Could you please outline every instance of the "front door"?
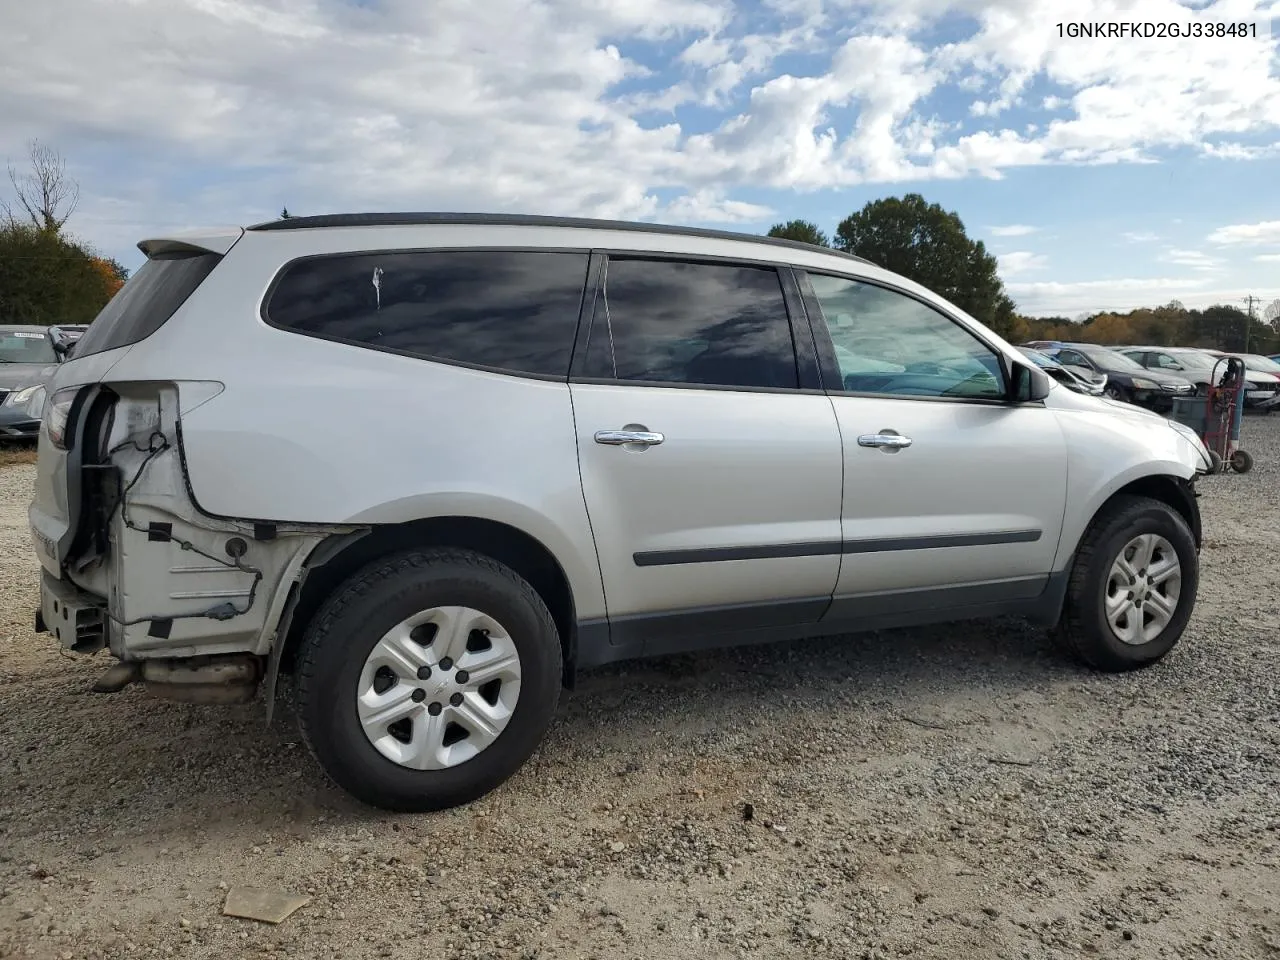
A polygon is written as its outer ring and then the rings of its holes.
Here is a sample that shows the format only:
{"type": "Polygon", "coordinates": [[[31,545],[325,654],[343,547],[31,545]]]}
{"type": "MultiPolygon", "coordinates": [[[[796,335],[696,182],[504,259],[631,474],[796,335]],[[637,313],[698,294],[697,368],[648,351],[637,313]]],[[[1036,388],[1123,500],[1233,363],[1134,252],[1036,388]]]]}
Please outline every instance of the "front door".
{"type": "Polygon", "coordinates": [[[842,461],[839,431],[829,399],[819,391],[800,391],[790,322],[778,272],[773,267],[615,256],[608,260],[586,348],[588,375],[571,379],[583,490],[600,560],[613,643],[636,631],[619,628],[643,620],[704,632],[814,621],[821,615],[835,586],[840,561],[842,461]]]}
{"type": "Polygon", "coordinates": [[[930,591],[909,602],[947,606],[1018,599],[1039,595],[1051,570],[1061,531],[1066,492],[1066,444],[1053,412],[1040,404],[1007,402],[998,354],[964,326],[912,295],[864,281],[814,274],[808,276],[808,301],[817,313],[813,328],[836,385],[832,398],[843,440],[845,464],[843,520],[844,557],[836,590],[837,599],[873,598],[900,591],[930,591]]]}

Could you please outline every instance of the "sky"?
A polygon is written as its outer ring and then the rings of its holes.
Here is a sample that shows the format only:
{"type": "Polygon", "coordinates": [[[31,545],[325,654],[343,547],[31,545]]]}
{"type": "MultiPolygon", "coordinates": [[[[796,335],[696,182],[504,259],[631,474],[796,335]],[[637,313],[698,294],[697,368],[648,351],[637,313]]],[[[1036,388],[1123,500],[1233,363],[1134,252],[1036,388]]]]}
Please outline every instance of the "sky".
{"type": "Polygon", "coordinates": [[[41,0],[6,4],[0,39],[0,153],[20,168],[32,138],[58,149],[81,190],[68,230],[133,269],[140,264],[137,240],[192,227],[261,222],[280,214],[400,210],[522,212],[682,223],[762,233],[778,220],[809,219],[828,232],[870,200],[915,191],[953,211],[999,258],[1001,275],[1023,314],[1069,316],[1180,300],[1189,307],[1280,297],[1280,0],[487,0],[41,0]],[[1071,37],[1067,23],[1203,24],[1212,20],[1249,25],[1246,37],[1071,37]]]}

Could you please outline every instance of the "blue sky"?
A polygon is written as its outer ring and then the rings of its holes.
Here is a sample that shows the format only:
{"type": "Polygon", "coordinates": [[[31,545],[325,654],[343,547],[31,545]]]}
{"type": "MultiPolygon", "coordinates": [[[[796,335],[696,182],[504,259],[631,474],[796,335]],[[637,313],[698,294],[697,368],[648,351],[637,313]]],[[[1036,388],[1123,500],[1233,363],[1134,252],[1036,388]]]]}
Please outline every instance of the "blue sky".
{"type": "Polygon", "coordinates": [[[271,219],[285,203],[293,213],[405,209],[517,211],[681,222],[762,232],[773,222],[801,216],[832,232],[840,219],[872,199],[916,191],[952,210],[1000,256],[1003,279],[1024,313],[1068,315],[1177,300],[1191,305],[1280,296],[1280,58],[1271,28],[1280,0],[600,0],[44,0],[7,9],[0,50],[0,148],[16,164],[33,137],[59,149],[82,188],[70,228],[108,254],[136,267],[136,240],[171,230],[271,219]],[[1213,21],[1253,24],[1257,38],[1071,39],[1057,35],[1062,21],[1186,24],[1213,21]]]}

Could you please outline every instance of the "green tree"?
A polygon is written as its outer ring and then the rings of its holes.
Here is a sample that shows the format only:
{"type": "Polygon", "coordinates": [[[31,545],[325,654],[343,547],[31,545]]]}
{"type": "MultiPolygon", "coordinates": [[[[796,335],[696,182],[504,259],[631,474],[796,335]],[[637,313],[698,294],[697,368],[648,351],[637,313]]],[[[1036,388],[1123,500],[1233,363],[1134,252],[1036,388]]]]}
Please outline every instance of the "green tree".
{"type": "Polygon", "coordinates": [[[768,237],[782,238],[806,243],[821,247],[830,247],[829,238],[814,223],[798,219],[794,219],[787,222],[773,225],[768,232],[768,237]]]}
{"type": "Polygon", "coordinates": [[[1246,339],[1252,348],[1262,325],[1252,321],[1246,312],[1232,305],[1217,304],[1200,311],[1193,311],[1190,320],[1190,332],[1198,345],[1229,351],[1246,352],[1246,339]]]}
{"type": "Polygon", "coordinates": [[[998,262],[982,242],[969,239],[959,216],[915,194],[873,201],[838,224],[835,246],[916,281],[961,308],[1002,336],[1012,335],[1016,327],[1016,309],[997,273],[998,262]]]}
{"type": "Polygon", "coordinates": [[[18,222],[0,225],[0,322],[45,325],[64,323],[86,323],[92,320],[120,286],[123,268],[93,255],[92,251],[57,232],[18,222]]]}
{"type": "Polygon", "coordinates": [[[279,219],[284,220],[290,219],[291,216],[288,211],[287,207],[283,207],[280,215],[279,219]]]}

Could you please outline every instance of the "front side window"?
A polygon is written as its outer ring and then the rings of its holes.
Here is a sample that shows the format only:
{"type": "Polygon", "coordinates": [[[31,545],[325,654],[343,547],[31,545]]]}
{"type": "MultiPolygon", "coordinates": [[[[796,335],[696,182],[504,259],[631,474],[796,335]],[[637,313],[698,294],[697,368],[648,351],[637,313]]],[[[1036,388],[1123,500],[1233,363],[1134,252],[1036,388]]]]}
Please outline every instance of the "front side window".
{"type": "Polygon", "coordinates": [[[808,274],[831,337],[844,391],[919,396],[992,399],[1002,399],[1007,395],[998,355],[964,328],[930,306],[904,294],[871,284],[832,276],[808,274]]]}
{"type": "Polygon", "coordinates": [[[1061,364],[1080,367],[1087,369],[1092,369],[1092,366],[1083,354],[1073,350],[1067,349],[1061,349],[1056,356],[1061,364]]]}
{"type": "Polygon", "coordinates": [[[777,271],[771,268],[664,260],[611,258],[607,264],[603,293],[597,301],[588,354],[593,375],[621,381],[769,389],[798,387],[798,372],[784,296],[777,271]]]}
{"type": "Polygon", "coordinates": [[[1175,358],[1167,354],[1162,353],[1156,355],[1157,366],[1162,369],[1177,371],[1183,369],[1183,365],[1175,358]]]}
{"type": "Polygon", "coordinates": [[[266,305],[266,317],[271,324],[295,332],[434,359],[549,377],[567,377],[589,262],[587,253],[486,251],[371,252],[300,260],[285,268],[266,305]]]}

